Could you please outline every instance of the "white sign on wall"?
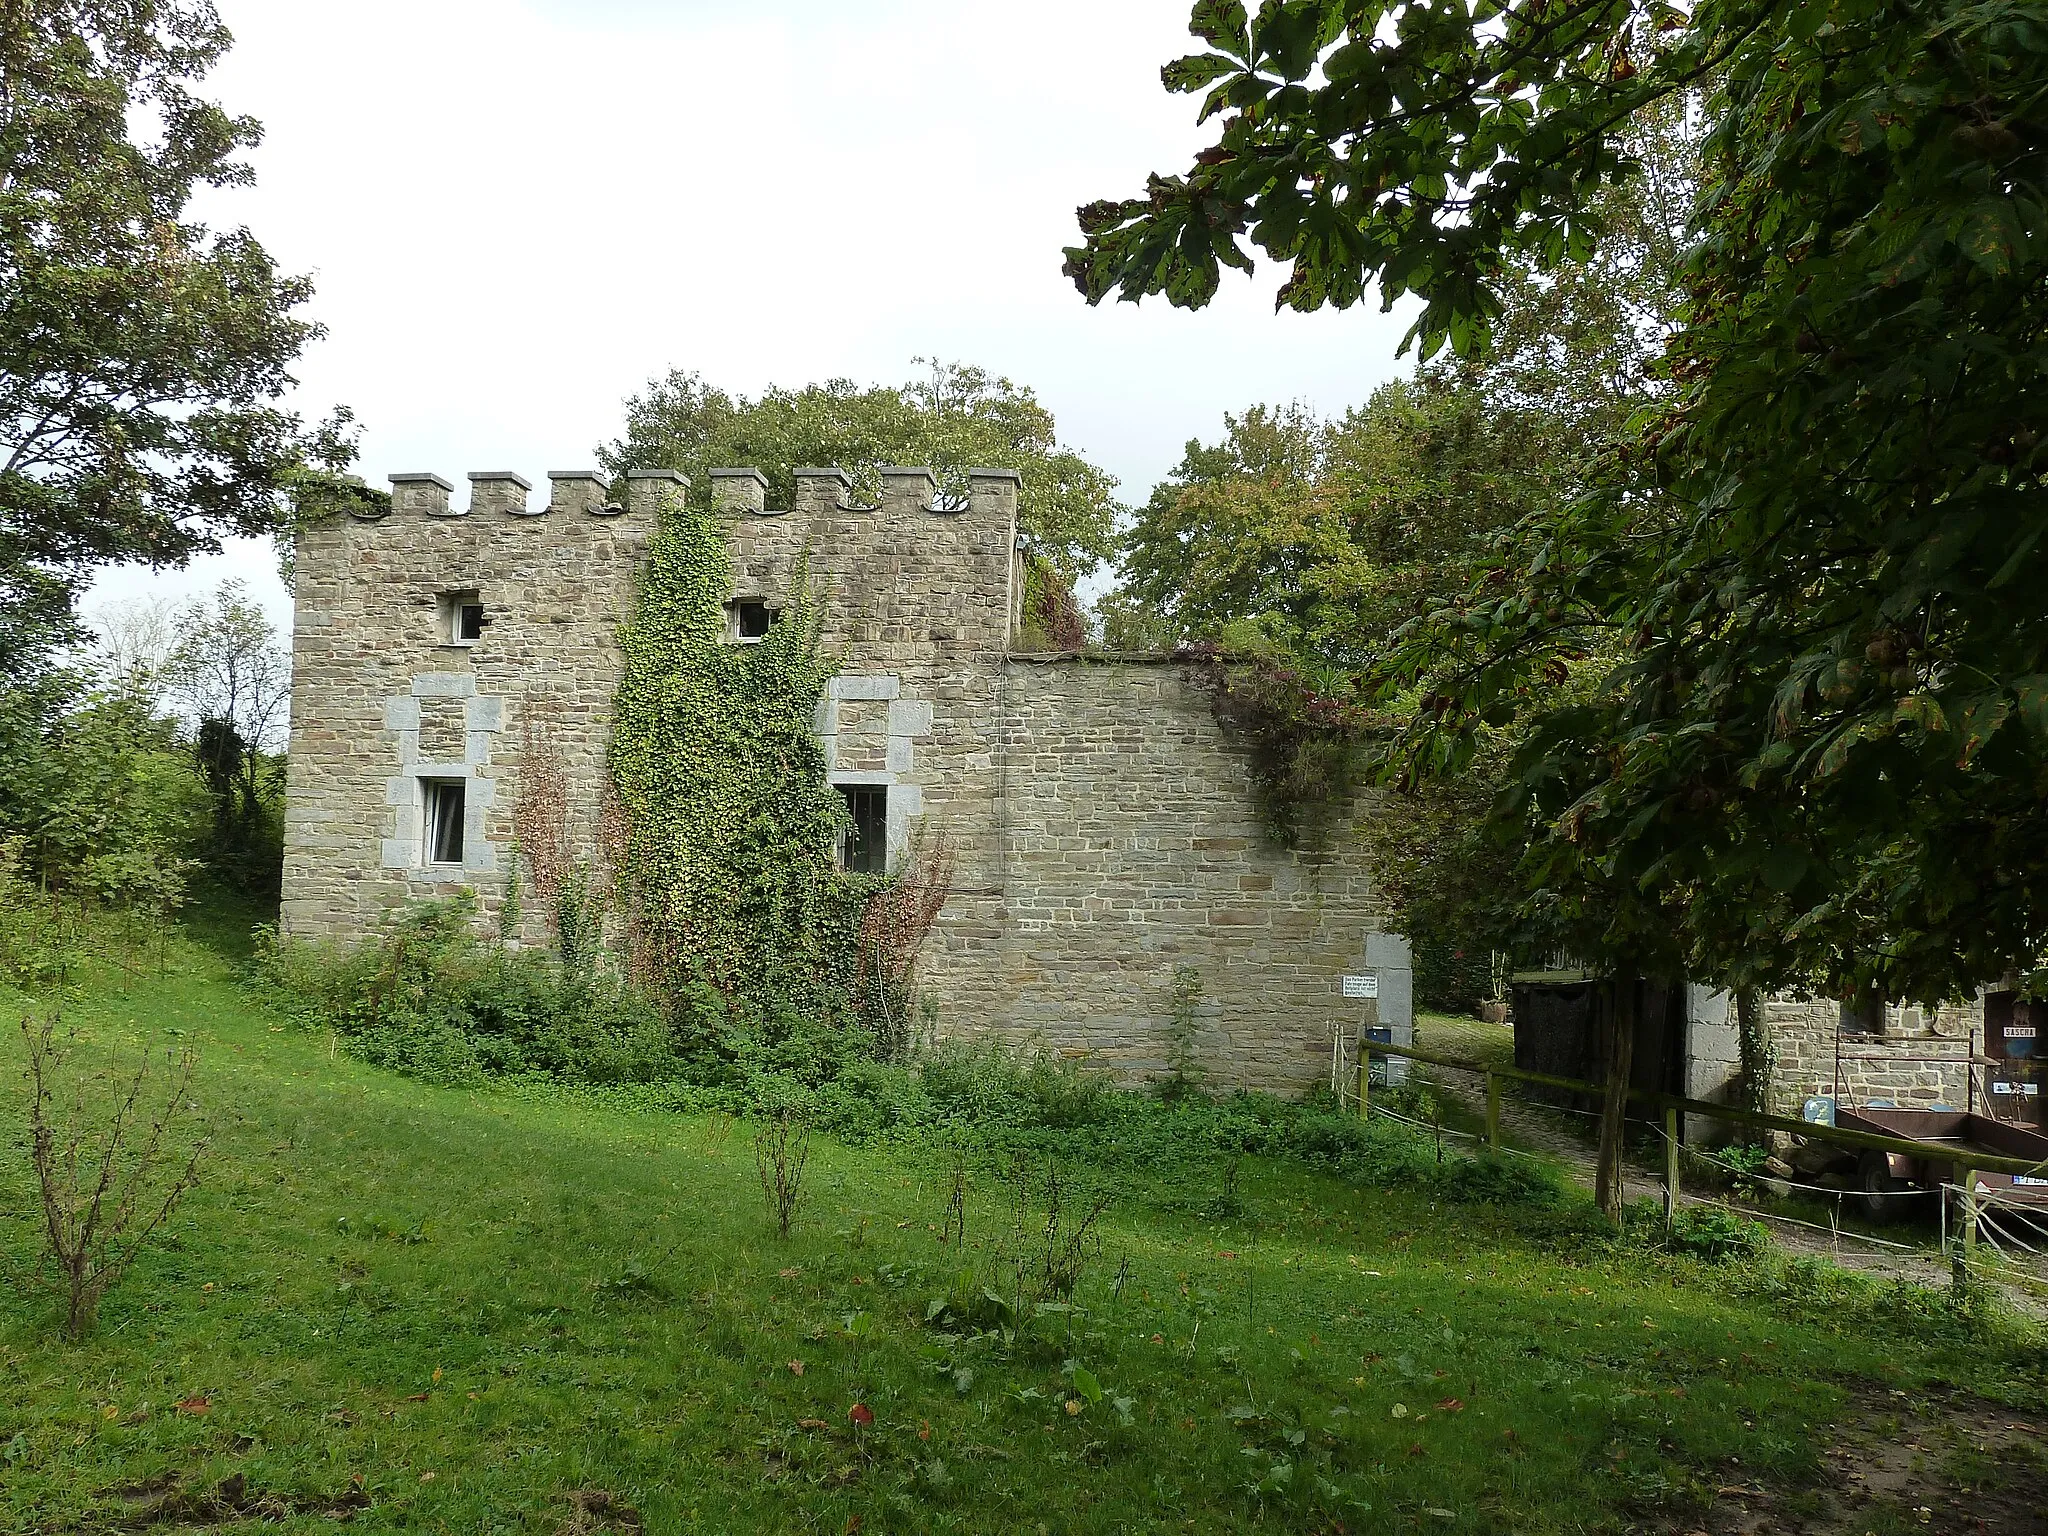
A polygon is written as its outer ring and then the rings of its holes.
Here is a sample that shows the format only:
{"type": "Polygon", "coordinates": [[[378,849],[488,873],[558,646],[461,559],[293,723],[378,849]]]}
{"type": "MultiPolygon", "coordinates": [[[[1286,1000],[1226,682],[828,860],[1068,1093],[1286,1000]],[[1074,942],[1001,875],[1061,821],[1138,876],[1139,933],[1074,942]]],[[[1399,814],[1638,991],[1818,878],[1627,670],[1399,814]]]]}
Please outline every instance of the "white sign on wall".
{"type": "Polygon", "coordinates": [[[1343,975],[1342,980],[1342,997],[1349,999],[1377,999],[1379,995],[1379,978],[1377,974],[1343,975]]]}

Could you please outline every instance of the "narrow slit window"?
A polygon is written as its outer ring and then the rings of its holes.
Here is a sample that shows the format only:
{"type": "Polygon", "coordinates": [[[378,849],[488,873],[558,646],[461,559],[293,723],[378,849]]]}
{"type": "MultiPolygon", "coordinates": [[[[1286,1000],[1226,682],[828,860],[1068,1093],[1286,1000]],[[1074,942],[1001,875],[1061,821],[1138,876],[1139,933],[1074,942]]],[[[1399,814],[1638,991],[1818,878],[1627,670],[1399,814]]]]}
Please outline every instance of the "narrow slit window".
{"type": "Polygon", "coordinates": [[[460,780],[430,780],[424,782],[424,839],[427,863],[431,865],[462,865],[464,857],[465,784],[460,780]]]}
{"type": "Polygon", "coordinates": [[[885,786],[841,785],[840,792],[846,801],[851,822],[841,837],[841,865],[848,873],[885,874],[887,870],[887,790],[885,786]]]}
{"type": "Polygon", "coordinates": [[[744,641],[756,641],[766,636],[776,617],[774,612],[765,601],[753,599],[741,599],[732,604],[732,631],[734,638],[744,641]]]}

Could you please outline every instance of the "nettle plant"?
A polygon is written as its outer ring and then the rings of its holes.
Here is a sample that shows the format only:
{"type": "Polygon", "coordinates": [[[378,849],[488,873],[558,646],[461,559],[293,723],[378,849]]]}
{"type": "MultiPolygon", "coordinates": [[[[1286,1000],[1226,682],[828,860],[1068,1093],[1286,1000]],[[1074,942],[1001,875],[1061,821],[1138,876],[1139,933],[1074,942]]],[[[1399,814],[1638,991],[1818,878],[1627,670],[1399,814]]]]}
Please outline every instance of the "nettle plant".
{"type": "Polygon", "coordinates": [[[848,817],[813,725],[818,700],[838,665],[822,651],[820,606],[803,562],[794,573],[790,600],[764,638],[746,647],[725,644],[724,613],[732,588],[725,538],[713,515],[699,509],[672,508],[651,544],[633,615],[621,634],[625,661],[615,707],[610,770],[618,815],[612,853],[634,970],[642,981],[672,999],[690,996],[761,1016],[852,1017],[863,914],[888,881],[839,869],[835,849],[848,817]]]}

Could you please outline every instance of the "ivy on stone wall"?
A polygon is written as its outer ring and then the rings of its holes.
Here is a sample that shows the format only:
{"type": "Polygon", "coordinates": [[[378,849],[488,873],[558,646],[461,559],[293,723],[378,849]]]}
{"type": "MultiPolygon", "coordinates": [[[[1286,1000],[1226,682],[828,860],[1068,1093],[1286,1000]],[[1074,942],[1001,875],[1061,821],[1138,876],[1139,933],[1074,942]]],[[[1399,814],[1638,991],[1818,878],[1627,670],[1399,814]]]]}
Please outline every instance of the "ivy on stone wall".
{"type": "Polygon", "coordinates": [[[641,576],[635,611],[622,631],[623,669],[615,706],[610,772],[618,809],[614,877],[629,928],[628,948],[634,971],[664,996],[717,998],[726,1011],[770,1019],[794,1012],[812,1018],[844,1013],[856,967],[862,911],[883,881],[839,871],[834,850],[847,816],[842,798],[828,782],[825,750],[813,728],[817,703],[837,666],[822,653],[820,605],[800,564],[788,604],[762,640],[741,646],[725,640],[725,605],[733,591],[724,533],[710,513],[674,507],[656,534],[641,576]]]}

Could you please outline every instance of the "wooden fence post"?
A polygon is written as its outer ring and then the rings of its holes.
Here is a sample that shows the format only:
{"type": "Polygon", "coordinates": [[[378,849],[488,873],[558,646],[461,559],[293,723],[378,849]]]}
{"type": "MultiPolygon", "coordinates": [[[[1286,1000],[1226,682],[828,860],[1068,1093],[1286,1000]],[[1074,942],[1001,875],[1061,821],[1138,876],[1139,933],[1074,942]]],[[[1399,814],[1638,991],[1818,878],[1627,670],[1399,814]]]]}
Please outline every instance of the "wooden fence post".
{"type": "Polygon", "coordinates": [[[1958,1206],[1962,1229],[1962,1247],[1966,1265],[1974,1260],[1978,1239],[1978,1216],[1975,1189],[1975,1170],[1959,1165],[1961,1187],[1958,1206]]]}
{"type": "Polygon", "coordinates": [[[1494,1073],[1489,1071],[1485,1075],[1486,1103],[1486,1129],[1490,1149],[1497,1154],[1500,1150],[1500,1078],[1494,1073]]]}
{"type": "Polygon", "coordinates": [[[1667,1231],[1672,1227],[1680,1196],[1679,1117],[1677,1107],[1666,1105],[1663,1115],[1663,1129],[1665,1141],[1665,1212],[1667,1231]]]}

